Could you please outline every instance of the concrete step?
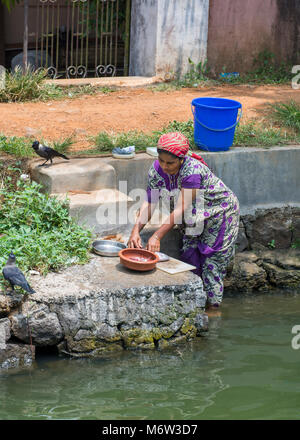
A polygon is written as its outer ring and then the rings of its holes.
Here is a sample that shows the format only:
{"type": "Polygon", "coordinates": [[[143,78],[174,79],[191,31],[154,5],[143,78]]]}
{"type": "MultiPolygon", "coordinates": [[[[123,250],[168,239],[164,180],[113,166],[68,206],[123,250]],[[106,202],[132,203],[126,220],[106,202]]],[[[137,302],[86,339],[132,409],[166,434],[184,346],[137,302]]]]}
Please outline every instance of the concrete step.
{"type": "Polygon", "coordinates": [[[64,79],[46,80],[45,81],[46,84],[54,84],[61,87],[79,86],[88,85],[95,87],[139,87],[157,83],[164,81],[161,76],[146,77],[138,76],[131,76],[129,77],[112,77],[90,78],[64,79]]]}
{"type": "Polygon", "coordinates": [[[70,215],[76,219],[79,224],[93,229],[98,236],[114,233],[121,233],[128,238],[133,226],[129,219],[130,209],[135,202],[133,199],[116,189],[101,189],[95,191],[59,193],[52,193],[51,195],[56,197],[60,200],[64,200],[67,196],[69,200],[69,209],[70,215]]]}
{"type": "Polygon", "coordinates": [[[31,163],[30,168],[32,179],[43,185],[48,193],[66,193],[73,190],[94,191],[106,188],[116,188],[116,172],[113,166],[109,165],[101,158],[94,158],[72,159],[69,162],[61,158],[53,158],[53,166],[45,166],[41,167],[37,166],[44,161],[35,161],[31,163]]]}

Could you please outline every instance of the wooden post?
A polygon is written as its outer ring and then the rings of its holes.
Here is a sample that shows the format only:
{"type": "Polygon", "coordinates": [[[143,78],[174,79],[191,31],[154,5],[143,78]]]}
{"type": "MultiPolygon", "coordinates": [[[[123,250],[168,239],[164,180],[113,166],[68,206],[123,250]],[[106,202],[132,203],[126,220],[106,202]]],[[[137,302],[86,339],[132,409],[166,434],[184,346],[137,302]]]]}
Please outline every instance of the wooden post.
{"type": "Polygon", "coordinates": [[[28,63],[28,6],[29,0],[24,0],[24,27],[23,46],[23,71],[25,75],[25,73],[27,69],[28,63]]]}
{"type": "Polygon", "coordinates": [[[125,29],[125,45],[124,52],[125,50],[124,59],[124,76],[128,76],[129,70],[129,57],[130,37],[130,28],[131,8],[131,0],[126,0],[126,8],[125,29]]]}
{"type": "Polygon", "coordinates": [[[5,66],[5,41],[4,22],[4,7],[0,2],[0,65],[5,66]]]}

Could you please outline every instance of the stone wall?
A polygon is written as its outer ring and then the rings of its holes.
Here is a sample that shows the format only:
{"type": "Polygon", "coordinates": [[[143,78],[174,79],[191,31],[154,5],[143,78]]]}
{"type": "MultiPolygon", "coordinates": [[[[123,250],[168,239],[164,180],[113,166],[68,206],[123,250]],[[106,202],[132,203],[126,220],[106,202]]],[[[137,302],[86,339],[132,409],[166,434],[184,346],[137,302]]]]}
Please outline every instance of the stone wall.
{"type": "Polygon", "coordinates": [[[34,275],[29,281],[36,291],[34,295],[27,296],[20,293],[0,293],[0,369],[32,364],[36,347],[57,347],[58,352],[77,357],[94,357],[118,352],[124,349],[159,349],[200,336],[202,332],[207,331],[208,319],[204,311],[207,296],[203,291],[201,279],[190,272],[171,276],[157,269],[143,274],[127,270],[118,263],[119,259],[106,257],[92,256],[91,261],[84,265],[70,267],[58,273],[50,273],[45,277],[34,275]]]}
{"type": "MultiPolygon", "coordinates": [[[[239,200],[242,215],[252,214],[258,209],[267,209],[291,206],[300,207],[299,189],[300,185],[300,145],[290,145],[288,146],[276,146],[269,148],[232,147],[228,151],[218,152],[212,152],[198,151],[215,174],[222,179],[227,186],[233,190],[239,200]]],[[[138,188],[146,188],[148,171],[154,158],[145,153],[136,155],[134,159],[127,161],[110,158],[104,159],[107,163],[115,168],[117,181],[127,180],[128,193],[132,190],[138,188]]]]}

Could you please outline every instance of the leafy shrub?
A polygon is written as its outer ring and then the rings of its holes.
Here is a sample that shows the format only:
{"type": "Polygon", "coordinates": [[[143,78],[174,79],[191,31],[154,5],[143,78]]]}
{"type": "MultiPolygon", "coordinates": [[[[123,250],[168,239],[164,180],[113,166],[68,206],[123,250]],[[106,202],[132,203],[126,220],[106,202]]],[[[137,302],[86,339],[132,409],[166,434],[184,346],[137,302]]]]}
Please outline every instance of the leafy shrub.
{"type": "Polygon", "coordinates": [[[281,128],[277,128],[269,124],[264,123],[259,123],[254,120],[250,120],[243,123],[238,124],[235,132],[233,145],[237,146],[262,146],[260,147],[272,146],[282,144],[288,144],[292,142],[299,142],[299,137],[288,133],[281,128]]]}
{"type": "Polygon", "coordinates": [[[54,84],[44,82],[47,77],[47,71],[44,69],[40,69],[36,71],[28,69],[24,73],[20,66],[18,66],[13,72],[6,71],[5,80],[5,87],[0,89],[0,102],[15,102],[38,101],[45,101],[53,99],[75,98],[82,95],[90,95],[98,92],[106,94],[114,91],[114,88],[102,87],[95,87],[91,85],[61,87],[54,84]]]}
{"type": "Polygon", "coordinates": [[[21,158],[27,157],[28,158],[33,157],[36,155],[31,147],[32,143],[27,139],[20,137],[7,137],[3,135],[0,135],[0,153],[3,152],[14,155],[15,156],[21,158]]]}
{"type": "Polygon", "coordinates": [[[45,78],[45,71],[41,70],[33,72],[29,69],[24,73],[22,69],[19,65],[14,72],[6,72],[5,87],[2,89],[0,89],[0,102],[18,102],[30,100],[39,98],[43,92],[43,82],[45,78]]]}
{"type": "MultiPolygon", "coordinates": [[[[10,154],[19,158],[25,158],[38,157],[32,148],[32,141],[26,138],[18,137],[8,137],[0,134],[0,153],[3,152],[10,154]]],[[[53,144],[53,148],[57,151],[61,153],[66,153],[71,145],[74,143],[73,137],[69,135],[69,137],[50,143],[41,139],[40,141],[45,144],[49,146],[53,144]]]]}
{"type": "Polygon", "coordinates": [[[16,255],[18,266],[21,270],[36,269],[45,274],[50,270],[56,270],[75,263],[85,263],[89,260],[88,251],[91,241],[92,233],[77,224],[69,215],[66,202],[62,203],[55,198],[41,192],[42,186],[35,182],[29,183],[19,181],[16,192],[7,181],[5,187],[0,190],[0,265],[3,267],[11,250],[16,255]]]}
{"type": "Polygon", "coordinates": [[[272,106],[273,110],[273,116],[275,120],[276,120],[285,126],[293,129],[300,133],[300,105],[292,100],[288,103],[277,103],[272,106]]]}

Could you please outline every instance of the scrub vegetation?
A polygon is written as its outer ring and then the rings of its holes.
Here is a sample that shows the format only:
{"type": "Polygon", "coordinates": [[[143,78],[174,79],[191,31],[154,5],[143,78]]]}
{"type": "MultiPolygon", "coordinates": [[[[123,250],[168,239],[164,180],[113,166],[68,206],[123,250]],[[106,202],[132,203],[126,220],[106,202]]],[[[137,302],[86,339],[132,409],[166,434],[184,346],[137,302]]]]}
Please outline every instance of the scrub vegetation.
{"type": "Polygon", "coordinates": [[[272,115],[274,120],[285,127],[290,128],[294,130],[300,134],[300,105],[295,102],[296,101],[291,100],[290,102],[286,103],[278,103],[271,106],[271,109],[273,109],[273,113],[272,115]]]}
{"type": "MultiPolygon", "coordinates": [[[[48,142],[41,139],[40,141],[52,147],[61,153],[68,153],[69,156],[108,154],[116,147],[125,147],[133,145],[136,147],[136,151],[144,151],[148,147],[156,147],[159,138],[163,133],[180,131],[189,139],[191,150],[199,151],[194,142],[194,124],[192,119],[183,122],[174,120],[160,130],[150,133],[146,133],[136,130],[129,131],[125,133],[114,132],[108,133],[104,131],[100,132],[97,136],[90,138],[91,144],[91,148],[82,150],[70,151],[70,147],[75,141],[73,137],[68,137],[59,141],[53,142],[48,142]]],[[[299,120],[295,120],[291,117],[286,121],[274,123],[275,119],[273,113],[262,122],[252,119],[239,123],[235,131],[233,146],[256,147],[268,147],[276,145],[286,145],[294,143],[300,143],[300,132],[298,128],[299,120]]],[[[27,138],[17,137],[9,137],[0,135],[0,151],[10,154],[18,158],[32,158],[37,156],[31,148],[32,141],[27,138]]],[[[277,108],[281,108],[279,104],[277,108]]]]}
{"type": "Polygon", "coordinates": [[[114,91],[116,89],[105,87],[94,87],[90,85],[74,86],[62,87],[55,84],[50,84],[45,82],[47,75],[46,71],[42,69],[33,72],[29,68],[24,74],[20,66],[13,72],[6,71],[5,82],[5,87],[0,89],[0,102],[15,102],[38,101],[44,101],[61,99],[76,98],[82,95],[89,95],[101,92],[106,94],[114,91]]]}
{"type": "MultiPolygon", "coordinates": [[[[32,141],[25,137],[15,137],[17,136],[9,137],[0,134],[0,155],[2,151],[3,152],[14,156],[20,158],[32,158],[37,156],[32,147],[32,141]]],[[[45,144],[53,148],[57,151],[61,153],[67,153],[70,147],[74,142],[73,137],[68,137],[61,140],[52,142],[47,142],[40,138],[40,142],[45,144]]]]}
{"type": "Polygon", "coordinates": [[[184,87],[191,88],[207,87],[226,83],[235,84],[254,84],[258,85],[265,84],[282,84],[292,81],[292,75],[291,71],[292,64],[282,62],[280,63],[276,62],[274,53],[265,50],[259,53],[257,57],[253,59],[253,67],[248,73],[228,72],[226,66],[224,66],[218,76],[212,75],[207,60],[196,63],[192,60],[188,59],[190,67],[189,71],[181,77],[176,77],[174,73],[169,73],[170,80],[166,83],[155,86],[151,86],[151,90],[164,92],[165,91],[178,90],[184,87]]]}
{"type": "MultiPolygon", "coordinates": [[[[30,269],[38,270],[41,274],[45,274],[50,270],[56,271],[64,267],[74,264],[82,264],[87,262],[89,258],[88,250],[91,242],[92,232],[78,225],[74,219],[69,216],[67,205],[67,200],[60,202],[55,198],[41,192],[42,186],[35,182],[21,181],[20,177],[21,169],[15,166],[6,167],[2,163],[0,168],[1,172],[0,179],[0,199],[1,203],[0,214],[0,267],[4,266],[11,250],[15,254],[18,267],[25,273],[30,269]]],[[[3,280],[0,276],[0,282],[3,288],[3,280]]]]}

